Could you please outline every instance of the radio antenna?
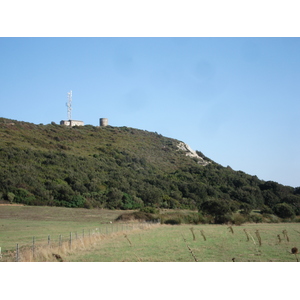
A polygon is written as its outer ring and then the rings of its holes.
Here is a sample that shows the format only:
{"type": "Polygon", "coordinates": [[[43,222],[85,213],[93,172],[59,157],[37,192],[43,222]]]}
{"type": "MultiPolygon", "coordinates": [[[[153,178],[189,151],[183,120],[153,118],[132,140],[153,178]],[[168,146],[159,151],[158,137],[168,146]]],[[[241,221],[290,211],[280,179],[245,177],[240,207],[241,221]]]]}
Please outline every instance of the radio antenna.
{"type": "Polygon", "coordinates": [[[71,90],[68,94],[68,102],[66,104],[68,108],[68,120],[72,120],[72,92],[71,90]]]}

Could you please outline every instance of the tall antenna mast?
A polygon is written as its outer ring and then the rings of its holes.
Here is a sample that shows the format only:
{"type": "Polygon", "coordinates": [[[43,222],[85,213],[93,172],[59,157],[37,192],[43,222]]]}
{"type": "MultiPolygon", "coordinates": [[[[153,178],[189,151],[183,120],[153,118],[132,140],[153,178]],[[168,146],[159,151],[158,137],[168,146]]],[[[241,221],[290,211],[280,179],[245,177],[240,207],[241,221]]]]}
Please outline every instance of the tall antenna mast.
{"type": "Polygon", "coordinates": [[[68,94],[68,102],[66,104],[68,108],[68,120],[72,120],[72,105],[71,107],[72,103],[72,92],[71,90],[68,94]]]}

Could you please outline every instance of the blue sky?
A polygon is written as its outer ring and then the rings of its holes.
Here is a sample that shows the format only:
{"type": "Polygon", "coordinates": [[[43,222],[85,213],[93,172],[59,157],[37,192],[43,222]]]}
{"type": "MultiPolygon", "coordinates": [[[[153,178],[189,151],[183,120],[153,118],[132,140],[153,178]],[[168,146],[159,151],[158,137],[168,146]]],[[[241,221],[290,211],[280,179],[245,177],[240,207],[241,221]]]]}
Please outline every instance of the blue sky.
{"type": "Polygon", "coordinates": [[[290,186],[300,186],[300,159],[299,155],[300,113],[300,38],[137,38],[11,38],[1,37],[0,42],[0,89],[1,117],[9,118],[22,121],[47,124],[53,121],[57,123],[67,118],[67,94],[71,89],[73,93],[72,118],[98,127],[100,117],[107,117],[111,126],[126,126],[151,131],[155,131],[165,136],[183,141],[223,166],[229,165],[235,170],[241,170],[264,180],[272,180],[290,186]]]}

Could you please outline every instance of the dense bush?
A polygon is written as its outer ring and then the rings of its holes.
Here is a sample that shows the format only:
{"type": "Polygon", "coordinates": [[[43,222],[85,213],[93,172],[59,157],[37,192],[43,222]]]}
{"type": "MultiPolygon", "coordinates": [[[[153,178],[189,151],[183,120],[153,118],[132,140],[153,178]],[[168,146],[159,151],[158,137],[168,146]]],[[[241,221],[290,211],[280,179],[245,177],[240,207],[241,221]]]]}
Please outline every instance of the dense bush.
{"type": "Polygon", "coordinates": [[[215,218],[214,219],[214,223],[219,224],[227,223],[232,222],[232,213],[236,211],[237,209],[234,204],[230,201],[215,199],[211,199],[204,202],[200,205],[199,209],[203,214],[210,215],[215,218]]]}
{"type": "MultiPolygon", "coordinates": [[[[284,215],[300,214],[300,188],[287,187],[272,181],[263,182],[254,176],[219,165],[198,152],[209,164],[204,167],[177,149],[179,141],[164,137],[160,134],[124,127],[95,127],[91,125],[71,128],[55,124],[37,125],[0,118],[0,193],[3,200],[31,205],[52,205],[74,207],[122,209],[139,209],[147,207],[173,209],[197,209],[205,214],[202,221],[229,221],[231,214],[240,208],[244,214],[248,215],[251,209],[261,209],[262,213],[284,215]],[[276,206],[283,203],[289,206],[281,208],[276,206]]],[[[182,222],[195,222],[186,220],[182,222]]]]}
{"type": "Polygon", "coordinates": [[[288,204],[286,203],[280,203],[274,206],[274,210],[275,214],[281,218],[285,219],[287,218],[291,218],[295,217],[295,213],[294,209],[288,204]]]}
{"type": "Polygon", "coordinates": [[[248,220],[251,222],[259,223],[263,222],[263,218],[262,215],[258,214],[251,214],[250,216],[249,214],[248,220]]]}
{"type": "Polygon", "coordinates": [[[233,220],[232,213],[226,213],[222,215],[215,215],[214,218],[214,223],[217,224],[226,224],[233,223],[233,220]]]}
{"type": "Polygon", "coordinates": [[[271,214],[263,214],[262,217],[263,217],[263,221],[269,223],[278,223],[280,222],[280,218],[278,216],[271,214]]]}
{"type": "Polygon", "coordinates": [[[141,213],[142,212],[153,214],[158,214],[159,212],[160,211],[156,208],[154,207],[151,207],[147,206],[140,209],[141,213]]]}
{"type": "Polygon", "coordinates": [[[246,222],[247,222],[248,218],[243,214],[238,213],[234,213],[232,216],[232,223],[235,225],[241,225],[246,222]]]}
{"type": "Polygon", "coordinates": [[[179,219],[168,219],[164,221],[164,224],[171,225],[180,225],[181,224],[181,220],[179,219]]]}

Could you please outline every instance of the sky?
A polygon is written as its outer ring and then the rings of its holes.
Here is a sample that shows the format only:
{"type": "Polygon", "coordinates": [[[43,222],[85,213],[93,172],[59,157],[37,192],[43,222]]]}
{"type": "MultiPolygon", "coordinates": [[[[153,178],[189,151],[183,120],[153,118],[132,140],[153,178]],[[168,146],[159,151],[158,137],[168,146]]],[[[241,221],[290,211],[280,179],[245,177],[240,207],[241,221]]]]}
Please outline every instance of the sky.
{"type": "Polygon", "coordinates": [[[300,38],[266,38],[218,37],[214,38],[198,37],[156,37],[110,37],[79,38],[1,37],[0,42],[0,89],[1,117],[38,124],[48,124],[53,121],[57,123],[68,118],[67,110],[68,92],[72,90],[72,119],[81,120],[86,124],[99,126],[99,118],[108,118],[110,126],[126,126],[154,132],[183,141],[219,164],[254,175],[263,180],[270,180],[295,187],[300,186],[300,159],[299,155],[300,111],[300,38]]]}

